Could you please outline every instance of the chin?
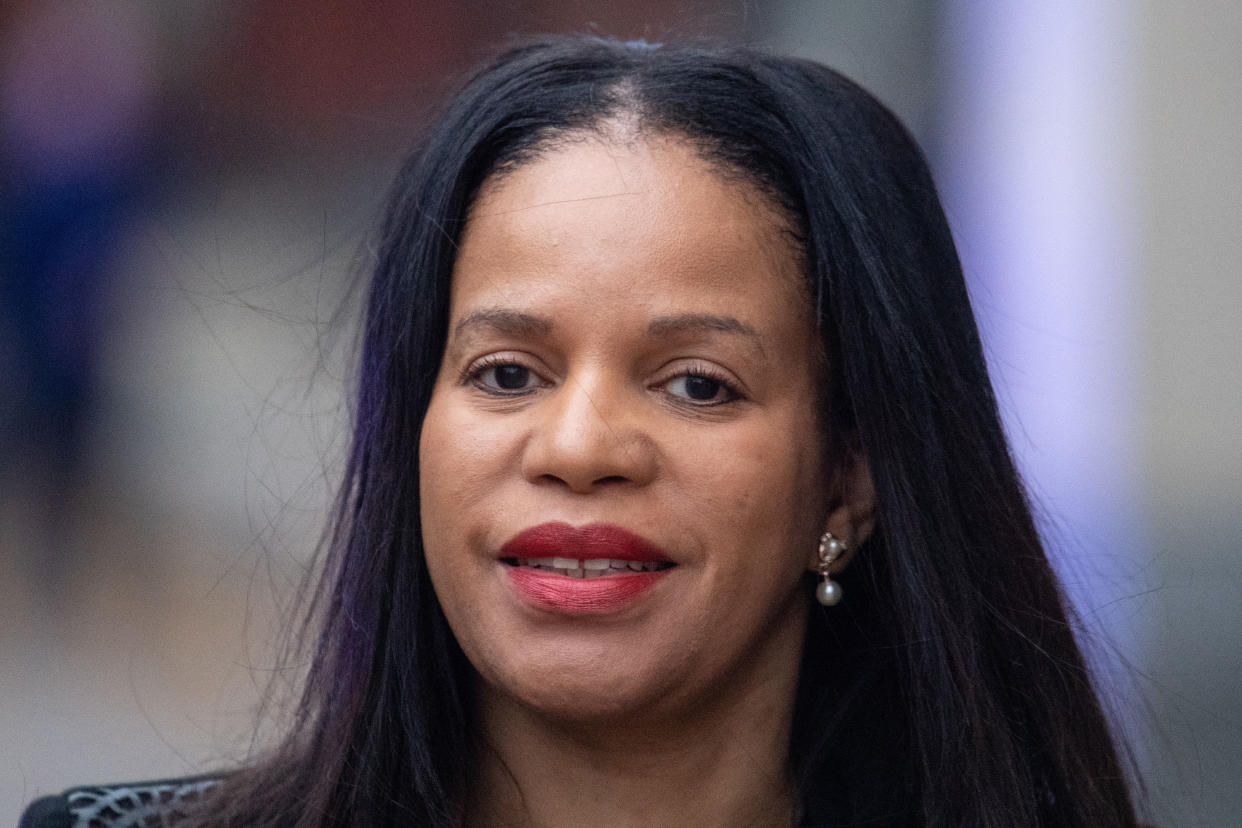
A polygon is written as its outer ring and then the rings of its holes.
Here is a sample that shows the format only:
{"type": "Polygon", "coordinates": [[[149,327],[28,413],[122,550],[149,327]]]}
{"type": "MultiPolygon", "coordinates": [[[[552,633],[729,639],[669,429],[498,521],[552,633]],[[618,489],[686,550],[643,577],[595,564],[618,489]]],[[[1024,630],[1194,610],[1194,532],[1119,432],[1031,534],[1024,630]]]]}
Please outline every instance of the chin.
{"type": "Polygon", "coordinates": [[[524,664],[514,665],[496,677],[483,676],[486,695],[502,696],[535,715],[568,725],[581,726],[609,725],[623,719],[632,724],[635,716],[653,716],[669,703],[670,678],[676,671],[668,665],[650,664],[635,665],[633,661],[605,651],[571,653],[566,648],[555,659],[533,657],[524,664]]]}

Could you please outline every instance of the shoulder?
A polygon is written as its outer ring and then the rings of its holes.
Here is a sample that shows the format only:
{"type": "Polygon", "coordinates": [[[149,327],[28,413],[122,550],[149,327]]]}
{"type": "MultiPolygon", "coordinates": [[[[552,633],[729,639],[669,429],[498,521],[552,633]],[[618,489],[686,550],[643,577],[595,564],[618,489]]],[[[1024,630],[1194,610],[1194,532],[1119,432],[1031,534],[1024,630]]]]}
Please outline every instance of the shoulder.
{"type": "Polygon", "coordinates": [[[163,825],[179,818],[200,799],[202,795],[225,778],[222,774],[128,783],[73,787],[59,795],[43,797],[30,804],[22,817],[18,828],[116,828],[133,825],[163,825]]]}

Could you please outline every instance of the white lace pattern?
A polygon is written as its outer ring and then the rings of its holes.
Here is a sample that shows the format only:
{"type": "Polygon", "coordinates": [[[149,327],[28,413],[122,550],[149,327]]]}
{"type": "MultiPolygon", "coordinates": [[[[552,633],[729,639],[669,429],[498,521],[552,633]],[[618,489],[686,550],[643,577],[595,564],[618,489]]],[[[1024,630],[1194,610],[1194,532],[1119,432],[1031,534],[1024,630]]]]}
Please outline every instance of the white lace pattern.
{"type": "Polygon", "coordinates": [[[151,828],[174,825],[186,816],[183,806],[193,805],[205,790],[219,783],[220,779],[193,780],[82,787],[67,792],[69,810],[75,819],[74,828],[151,828]]]}

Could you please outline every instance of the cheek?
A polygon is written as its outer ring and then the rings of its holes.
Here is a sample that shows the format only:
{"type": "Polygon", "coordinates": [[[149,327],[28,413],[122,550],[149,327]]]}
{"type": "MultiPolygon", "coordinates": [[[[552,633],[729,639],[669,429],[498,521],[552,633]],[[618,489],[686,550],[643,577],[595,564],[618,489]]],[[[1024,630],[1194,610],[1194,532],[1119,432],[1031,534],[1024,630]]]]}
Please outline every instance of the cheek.
{"type": "Polygon", "coordinates": [[[807,418],[791,415],[754,424],[734,435],[723,454],[717,482],[722,491],[728,492],[743,515],[780,503],[801,500],[806,508],[815,507],[804,499],[818,488],[819,442],[818,435],[807,418]]]}
{"type": "Polygon", "coordinates": [[[464,535],[467,529],[461,519],[467,511],[452,506],[473,501],[486,489],[485,477],[486,471],[479,463],[480,448],[456,419],[452,407],[447,405],[437,391],[427,413],[420,436],[419,451],[421,532],[428,563],[438,590],[442,588],[442,579],[437,577],[453,550],[463,547],[468,542],[464,535]]]}
{"type": "Polygon", "coordinates": [[[446,392],[436,389],[423,424],[419,441],[421,535],[429,574],[440,603],[458,639],[471,639],[474,618],[462,608],[480,605],[477,591],[480,583],[477,572],[471,569],[477,557],[474,553],[485,547],[488,539],[480,536],[470,517],[478,512],[476,505],[494,489],[494,473],[487,459],[494,454],[484,438],[463,419],[460,406],[454,405],[451,388],[446,392]]]}
{"type": "Polygon", "coordinates": [[[427,519],[434,518],[437,523],[454,515],[465,515],[494,491],[508,467],[517,441],[512,429],[488,428],[452,399],[453,390],[434,395],[422,428],[419,445],[420,475],[420,493],[425,526],[434,525],[427,519]]]}
{"type": "MultiPolygon", "coordinates": [[[[819,435],[810,417],[789,416],[759,420],[707,434],[692,448],[685,446],[669,455],[679,457],[672,479],[683,495],[685,518],[700,522],[706,517],[714,526],[710,533],[722,544],[736,538],[735,565],[748,567],[758,562],[753,551],[769,549],[769,555],[785,555],[790,568],[800,571],[809,558],[801,548],[816,534],[826,512],[819,435]]],[[[772,557],[765,556],[764,565],[771,565],[772,557]]]]}

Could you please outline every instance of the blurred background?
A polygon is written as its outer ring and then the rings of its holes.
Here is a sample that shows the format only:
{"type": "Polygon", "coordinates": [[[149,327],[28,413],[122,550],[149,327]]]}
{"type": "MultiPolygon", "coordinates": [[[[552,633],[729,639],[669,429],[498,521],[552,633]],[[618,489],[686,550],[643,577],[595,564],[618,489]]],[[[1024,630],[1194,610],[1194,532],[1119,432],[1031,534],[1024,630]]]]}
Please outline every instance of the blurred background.
{"type": "Polygon", "coordinates": [[[651,41],[712,34],[820,60],[845,71],[893,107],[927,149],[954,225],[1011,436],[1034,493],[1053,556],[1088,632],[1090,654],[1147,778],[1155,824],[1242,826],[1242,561],[1236,553],[1242,530],[1242,231],[1242,5],[1228,0],[1001,0],[653,0],[215,1],[8,0],[0,5],[0,821],[13,820],[29,798],[74,784],[185,775],[239,760],[250,747],[256,702],[270,675],[281,616],[319,538],[344,446],[355,285],[386,184],[432,107],[467,67],[510,33],[575,30],[651,41]]]}

